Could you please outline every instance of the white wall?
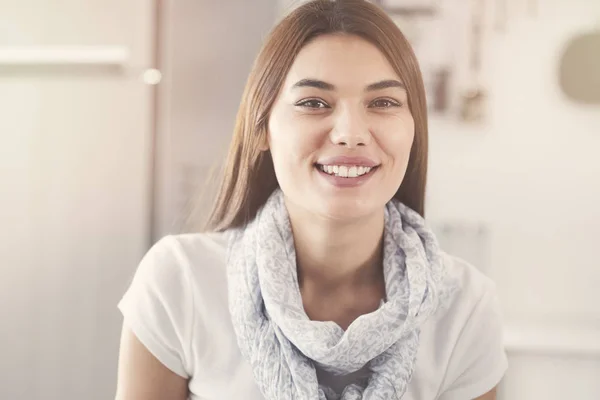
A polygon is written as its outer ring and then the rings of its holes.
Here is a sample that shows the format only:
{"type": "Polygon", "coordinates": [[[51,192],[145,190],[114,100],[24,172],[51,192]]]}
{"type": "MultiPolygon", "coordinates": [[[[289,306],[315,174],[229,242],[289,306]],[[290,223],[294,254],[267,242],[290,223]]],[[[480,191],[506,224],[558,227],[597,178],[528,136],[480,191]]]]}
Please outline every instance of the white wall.
{"type": "Polygon", "coordinates": [[[104,45],[126,46],[130,52],[128,66],[122,71],[101,67],[86,68],[58,67],[0,67],[0,219],[2,228],[0,246],[0,398],[14,400],[37,399],[59,400],[91,399],[104,400],[114,396],[118,342],[121,321],[116,305],[133,271],[149,244],[149,218],[151,89],[138,80],[138,69],[149,66],[152,51],[153,3],[145,0],[126,1],[108,0],[87,1],[1,0],[0,5],[0,52],[3,46],[104,45]]]}
{"type": "Polygon", "coordinates": [[[538,19],[518,18],[509,26],[505,35],[490,36],[486,65],[490,68],[490,122],[480,127],[465,127],[442,120],[433,120],[431,126],[432,141],[429,210],[433,217],[452,216],[489,221],[494,231],[493,270],[502,291],[503,303],[508,316],[516,319],[543,318],[600,323],[600,313],[593,300],[600,301],[594,289],[600,281],[600,264],[595,256],[595,241],[600,235],[600,162],[595,156],[600,145],[600,106],[576,106],[562,95],[558,86],[559,55],[569,37],[584,29],[593,29],[600,19],[600,2],[579,1],[543,2],[538,19]]]}
{"type": "Polygon", "coordinates": [[[431,125],[431,167],[428,200],[429,217],[435,219],[459,219],[485,221],[489,226],[492,235],[490,273],[497,283],[507,322],[507,339],[511,365],[504,386],[507,399],[600,399],[600,387],[592,378],[600,375],[600,295],[597,289],[600,283],[600,263],[597,252],[600,235],[600,162],[596,155],[600,147],[600,106],[581,106],[571,103],[562,95],[558,86],[559,55],[569,37],[587,29],[600,29],[600,2],[555,0],[539,2],[539,16],[535,19],[513,12],[505,35],[491,35],[487,38],[485,64],[489,69],[490,121],[481,127],[466,127],[445,120],[433,119],[431,125]]]}

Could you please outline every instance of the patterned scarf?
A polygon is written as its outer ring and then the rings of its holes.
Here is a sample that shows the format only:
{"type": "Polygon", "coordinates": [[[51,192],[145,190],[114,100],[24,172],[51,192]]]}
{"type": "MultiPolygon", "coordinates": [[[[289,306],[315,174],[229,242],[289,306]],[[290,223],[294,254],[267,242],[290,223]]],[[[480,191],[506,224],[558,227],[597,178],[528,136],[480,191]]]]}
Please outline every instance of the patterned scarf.
{"type": "Polygon", "coordinates": [[[383,252],[383,265],[387,301],[378,310],[358,317],[345,331],[333,321],[310,321],[304,310],[297,277],[295,248],[289,218],[281,190],[277,189],[258,213],[255,219],[244,228],[232,231],[229,241],[227,261],[230,312],[239,347],[243,356],[251,365],[256,383],[267,400],[402,399],[412,375],[419,343],[420,328],[424,321],[439,308],[448,296],[448,287],[442,253],[433,234],[425,225],[424,218],[395,199],[386,204],[383,252]],[[370,374],[368,380],[351,384],[340,394],[318,383],[315,366],[336,374],[347,374],[358,370],[366,365],[370,374]]]}

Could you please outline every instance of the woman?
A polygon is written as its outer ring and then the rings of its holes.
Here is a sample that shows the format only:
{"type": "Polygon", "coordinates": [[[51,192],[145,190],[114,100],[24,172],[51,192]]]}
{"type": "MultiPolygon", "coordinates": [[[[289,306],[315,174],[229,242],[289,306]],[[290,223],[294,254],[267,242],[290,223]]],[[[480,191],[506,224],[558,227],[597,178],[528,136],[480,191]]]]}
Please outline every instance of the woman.
{"type": "Polygon", "coordinates": [[[424,87],[414,54],[396,25],[376,6],[361,0],[334,1],[317,0],[297,8],[274,29],[256,61],[243,96],[222,186],[211,219],[212,233],[166,236],[146,254],[127,293],[119,304],[124,316],[117,396],[117,400],[247,399],[391,399],[414,400],[495,399],[495,387],[508,367],[502,343],[502,329],[493,283],[470,265],[441,251],[423,219],[427,158],[427,126],[424,87]]]}

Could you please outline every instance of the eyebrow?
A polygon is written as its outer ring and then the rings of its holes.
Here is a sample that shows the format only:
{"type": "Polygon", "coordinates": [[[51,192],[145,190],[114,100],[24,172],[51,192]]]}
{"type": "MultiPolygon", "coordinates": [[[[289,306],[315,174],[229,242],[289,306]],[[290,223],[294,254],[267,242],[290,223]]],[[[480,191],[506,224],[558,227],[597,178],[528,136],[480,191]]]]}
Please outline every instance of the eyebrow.
{"type": "MultiPolygon", "coordinates": [[[[302,79],[293,85],[292,88],[311,87],[324,90],[331,91],[335,91],[336,87],[332,84],[320,80],[314,79],[302,79]]],[[[397,80],[384,80],[368,85],[365,90],[365,91],[369,92],[389,88],[399,88],[403,90],[407,90],[404,84],[397,80]]]]}
{"type": "Polygon", "coordinates": [[[373,91],[396,87],[401,89],[406,90],[406,89],[405,85],[401,82],[397,80],[385,80],[371,84],[367,86],[366,91],[373,91]]]}

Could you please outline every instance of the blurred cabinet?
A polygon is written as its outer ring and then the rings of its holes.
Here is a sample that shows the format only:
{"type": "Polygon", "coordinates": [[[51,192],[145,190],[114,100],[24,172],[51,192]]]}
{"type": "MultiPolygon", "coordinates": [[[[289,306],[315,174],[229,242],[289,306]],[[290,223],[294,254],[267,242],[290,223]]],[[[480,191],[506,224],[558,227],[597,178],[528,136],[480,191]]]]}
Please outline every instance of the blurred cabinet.
{"type": "Polygon", "coordinates": [[[215,182],[226,155],[243,89],[253,61],[259,51],[262,41],[276,20],[277,0],[248,0],[217,1],[171,1],[161,2],[160,15],[161,27],[159,41],[161,50],[159,64],[163,77],[158,89],[158,128],[156,142],[155,192],[153,242],[166,234],[201,229],[208,213],[216,190],[215,182]]]}
{"type": "Polygon", "coordinates": [[[0,174],[2,179],[0,217],[4,229],[0,241],[0,321],[0,344],[3,355],[0,365],[0,398],[14,400],[37,399],[57,400],[106,399],[114,396],[118,343],[121,320],[116,305],[150,240],[150,211],[152,104],[152,89],[139,79],[140,72],[152,64],[155,2],[143,0],[123,1],[112,0],[4,1],[0,2],[0,174]]]}

